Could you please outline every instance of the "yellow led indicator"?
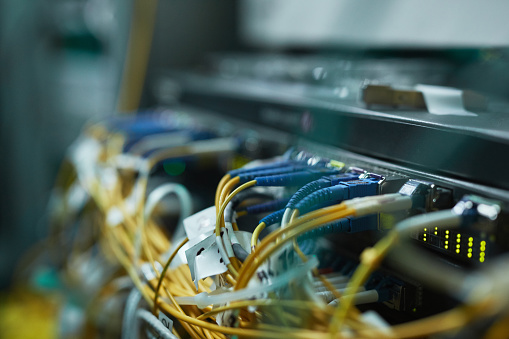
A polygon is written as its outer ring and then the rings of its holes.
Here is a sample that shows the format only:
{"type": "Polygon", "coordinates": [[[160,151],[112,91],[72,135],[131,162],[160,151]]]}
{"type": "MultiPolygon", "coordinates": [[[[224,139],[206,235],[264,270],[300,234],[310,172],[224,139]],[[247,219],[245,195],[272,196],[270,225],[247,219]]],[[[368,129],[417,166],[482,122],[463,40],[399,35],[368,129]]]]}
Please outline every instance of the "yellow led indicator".
{"type": "Polygon", "coordinates": [[[458,237],[457,242],[460,243],[461,239],[460,240],[458,237]]]}
{"type": "Polygon", "coordinates": [[[472,253],[472,248],[469,248],[468,251],[470,253],[472,253]]]}
{"type": "Polygon", "coordinates": [[[486,244],[486,242],[485,241],[481,241],[481,246],[485,246],[486,244]]]}
{"type": "Polygon", "coordinates": [[[426,241],[426,238],[423,238],[423,241],[426,241]]]}
{"type": "Polygon", "coordinates": [[[445,244],[448,244],[450,242],[447,240],[446,239],[445,244]]]}
{"type": "Polygon", "coordinates": [[[448,234],[449,234],[449,230],[446,230],[445,233],[448,234]]]}
{"type": "Polygon", "coordinates": [[[479,260],[481,263],[484,262],[485,258],[484,260],[484,257],[481,257],[479,260]]]}
{"type": "Polygon", "coordinates": [[[436,231],[433,233],[436,235],[438,235],[438,232],[436,231]]]}
{"type": "Polygon", "coordinates": [[[448,249],[448,245],[445,245],[444,248],[447,249],[448,249]]]}
{"type": "Polygon", "coordinates": [[[457,238],[460,238],[461,236],[461,234],[457,234],[457,238]]]}
{"type": "Polygon", "coordinates": [[[438,230],[438,227],[435,227],[435,230],[438,230]]]}
{"type": "Polygon", "coordinates": [[[460,244],[458,244],[457,243],[456,248],[460,248],[460,244]]]}
{"type": "Polygon", "coordinates": [[[449,235],[446,235],[445,238],[448,239],[449,237],[449,235]]]}
{"type": "Polygon", "coordinates": [[[480,255],[480,257],[485,257],[485,253],[483,252],[481,252],[480,255]]]}
{"type": "Polygon", "coordinates": [[[473,245],[472,241],[471,243],[470,241],[468,244],[469,247],[472,247],[473,245]]]}
{"type": "Polygon", "coordinates": [[[468,253],[467,256],[469,258],[473,257],[472,256],[472,253],[468,253]]]}
{"type": "Polygon", "coordinates": [[[458,253],[460,253],[460,249],[456,249],[456,253],[460,254],[458,253]]]}
{"type": "Polygon", "coordinates": [[[338,168],[342,168],[346,166],[345,163],[335,160],[332,160],[328,163],[332,166],[338,168]]]}
{"type": "Polygon", "coordinates": [[[427,230],[427,228],[424,228],[425,233],[427,230]]]}
{"type": "Polygon", "coordinates": [[[469,237],[468,241],[471,242],[473,241],[473,237],[469,237]]]}

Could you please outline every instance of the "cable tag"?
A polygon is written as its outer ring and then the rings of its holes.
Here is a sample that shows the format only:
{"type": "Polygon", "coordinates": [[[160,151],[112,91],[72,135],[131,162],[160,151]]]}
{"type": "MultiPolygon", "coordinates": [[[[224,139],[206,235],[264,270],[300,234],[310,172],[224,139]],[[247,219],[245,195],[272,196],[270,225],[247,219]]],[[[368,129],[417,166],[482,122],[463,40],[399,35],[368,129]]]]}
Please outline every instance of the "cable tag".
{"type": "Polygon", "coordinates": [[[81,210],[86,203],[89,199],[89,195],[79,183],[80,182],[75,182],[67,192],[66,196],[67,200],[67,204],[73,214],[76,211],[81,210]]]}
{"type": "Polygon", "coordinates": [[[138,179],[135,184],[133,189],[131,193],[125,200],[125,205],[127,212],[131,214],[132,215],[134,215],[138,206],[144,197],[144,188],[140,181],[140,179],[138,179]]]}
{"type": "Polygon", "coordinates": [[[194,214],[183,220],[184,227],[187,237],[190,239],[194,238],[200,234],[206,233],[208,231],[215,229],[216,215],[216,210],[214,205],[199,212],[194,214]]]}
{"type": "Polygon", "coordinates": [[[106,218],[106,222],[109,227],[115,227],[121,223],[123,222],[124,218],[122,213],[119,208],[115,207],[111,207],[108,212],[106,218]]]}
{"type": "Polygon", "coordinates": [[[102,147],[100,142],[91,137],[81,137],[72,144],[69,149],[70,155],[70,160],[75,166],[78,178],[83,186],[90,191],[92,184],[96,177],[96,173],[95,173],[98,160],[102,150],[102,147]]]}
{"type": "Polygon", "coordinates": [[[251,247],[250,243],[251,241],[252,233],[244,231],[235,231],[231,233],[230,232],[232,245],[237,244],[238,244],[245,250],[249,253],[251,253],[251,247]]]}
{"type": "Polygon", "coordinates": [[[210,235],[185,251],[187,260],[190,270],[192,279],[195,283],[196,288],[198,291],[198,281],[207,277],[223,273],[227,271],[227,267],[222,258],[216,243],[215,234],[210,235]]]}
{"type": "MultiPolygon", "coordinates": [[[[158,276],[152,267],[151,263],[145,262],[141,267],[141,271],[147,281],[153,280],[158,278],[158,276]]],[[[157,261],[155,261],[154,264],[159,274],[162,272],[163,268],[161,264],[157,261]]]]}
{"type": "Polygon", "coordinates": [[[118,181],[118,177],[115,169],[107,167],[103,168],[101,168],[97,171],[101,184],[106,190],[110,190],[110,191],[114,189],[118,181]]]}
{"type": "MultiPolygon", "coordinates": [[[[288,253],[291,253],[290,244],[284,246],[280,249],[275,252],[271,257],[258,268],[255,274],[251,279],[248,284],[248,288],[258,288],[262,289],[262,286],[272,285],[274,279],[277,279],[278,275],[284,274],[291,268],[293,264],[293,260],[289,260],[294,257],[288,253]]],[[[267,297],[267,294],[265,292],[256,297],[263,299],[267,297]]]]}
{"type": "MultiPolygon", "coordinates": [[[[213,234],[213,230],[208,232],[200,235],[189,240],[177,253],[177,254],[171,263],[170,268],[174,269],[178,267],[183,264],[188,264],[185,252],[192,247],[212,234],[213,234]]],[[[168,251],[162,254],[161,258],[165,263],[173,252],[175,247],[171,246],[168,251]]],[[[181,243],[184,238],[178,238],[178,241],[175,241],[175,245],[181,243]]]]}
{"type": "Polygon", "coordinates": [[[149,161],[139,156],[128,154],[117,154],[113,160],[113,165],[120,169],[129,169],[136,170],[142,173],[145,173],[149,171],[149,161]]]}
{"type": "MultiPolygon", "coordinates": [[[[271,283],[272,278],[275,276],[274,272],[271,267],[271,263],[270,260],[269,260],[258,268],[255,275],[254,276],[250,281],[248,285],[249,288],[258,287],[260,286],[258,285],[270,285],[271,283]]],[[[261,293],[258,297],[262,299],[266,298],[268,294],[264,293],[261,293]]]]}
{"type": "Polygon", "coordinates": [[[72,144],[69,149],[70,153],[70,159],[78,169],[87,171],[89,170],[93,170],[93,165],[97,160],[101,152],[102,147],[99,141],[91,137],[81,137],[72,144]]]}
{"type": "Polygon", "coordinates": [[[225,223],[226,229],[222,233],[223,242],[225,247],[226,251],[228,257],[231,258],[235,256],[233,250],[232,246],[233,244],[233,238],[236,237],[233,230],[232,225],[229,221],[225,223]]]}
{"type": "Polygon", "coordinates": [[[173,323],[173,322],[167,315],[160,311],[158,315],[158,318],[164,326],[165,327],[171,332],[172,331],[173,323]]]}
{"type": "Polygon", "coordinates": [[[216,320],[219,326],[229,327],[234,328],[238,327],[239,320],[238,319],[238,315],[239,311],[237,310],[227,310],[223,312],[222,312],[217,315],[216,320]]]}

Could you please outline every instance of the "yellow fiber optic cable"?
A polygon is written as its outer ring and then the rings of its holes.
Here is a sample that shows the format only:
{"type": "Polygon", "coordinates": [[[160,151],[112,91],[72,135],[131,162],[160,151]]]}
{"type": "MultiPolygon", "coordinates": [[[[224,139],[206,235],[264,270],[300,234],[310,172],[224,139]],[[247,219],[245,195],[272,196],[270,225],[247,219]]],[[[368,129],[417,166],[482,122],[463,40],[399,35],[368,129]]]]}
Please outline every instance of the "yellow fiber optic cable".
{"type": "Polygon", "coordinates": [[[260,265],[271,255],[280,248],[288,241],[308,231],[321,226],[323,224],[338,219],[344,218],[348,216],[354,215],[355,211],[349,208],[346,208],[337,212],[302,223],[297,223],[301,220],[297,219],[293,224],[289,224],[287,228],[277,230],[264,238],[255,251],[250,254],[244,263],[240,272],[235,289],[240,289],[246,287],[249,280],[254,274],[260,265]],[[273,243],[280,235],[284,235],[285,238],[278,243],[273,243]],[[269,247],[271,244],[272,246],[265,251],[265,248],[269,247]]]}

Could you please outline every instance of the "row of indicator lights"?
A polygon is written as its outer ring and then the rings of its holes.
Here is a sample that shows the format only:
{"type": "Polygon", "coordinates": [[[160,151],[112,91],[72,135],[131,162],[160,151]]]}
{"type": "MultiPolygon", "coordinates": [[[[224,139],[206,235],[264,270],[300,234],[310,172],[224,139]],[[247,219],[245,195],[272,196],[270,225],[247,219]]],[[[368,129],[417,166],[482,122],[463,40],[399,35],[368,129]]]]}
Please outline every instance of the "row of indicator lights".
{"type": "MultiPolygon", "coordinates": [[[[484,263],[485,259],[486,242],[481,240],[480,247],[480,254],[479,261],[484,263]]],[[[467,257],[472,259],[473,253],[472,255],[473,249],[473,237],[468,237],[468,250],[467,257]]],[[[461,234],[458,232],[456,240],[457,243],[455,252],[458,254],[461,252],[461,234]]],[[[450,231],[446,229],[445,234],[446,239],[444,245],[444,249],[449,249],[449,245],[450,231]]],[[[423,233],[423,241],[427,242],[427,233],[423,233]]],[[[434,234],[438,236],[438,227],[435,227],[434,234]]],[[[427,228],[424,228],[424,232],[427,232],[427,228]]]]}
{"type": "Polygon", "coordinates": [[[479,260],[481,263],[484,262],[485,258],[486,243],[485,241],[481,241],[480,246],[480,256],[479,260]]]}
{"type": "MultiPolygon", "coordinates": [[[[435,227],[434,230],[434,235],[438,235],[438,227],[435,227]]],[[[427,232],[427,228],[424,228],[424,232],[427,232]]],[[[424,233],[423,236],[426,237],[426,233],[424,233]]],[[[447,232],[448,234],[448,231],[447,232]]]]}

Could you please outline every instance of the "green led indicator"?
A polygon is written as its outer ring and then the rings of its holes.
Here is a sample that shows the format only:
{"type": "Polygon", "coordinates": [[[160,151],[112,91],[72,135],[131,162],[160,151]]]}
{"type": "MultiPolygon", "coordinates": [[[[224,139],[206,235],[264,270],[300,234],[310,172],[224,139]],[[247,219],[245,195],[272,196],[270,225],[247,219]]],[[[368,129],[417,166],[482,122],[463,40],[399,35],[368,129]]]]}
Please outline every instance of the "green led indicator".
{"type": "Polygon", "coordinates": [[[185,171],[186,167],[186,163],[182,161],[168,161],[163,164],[163,168],[166,173],[171,176],[177,176],[181,174],[185,171]]]}

